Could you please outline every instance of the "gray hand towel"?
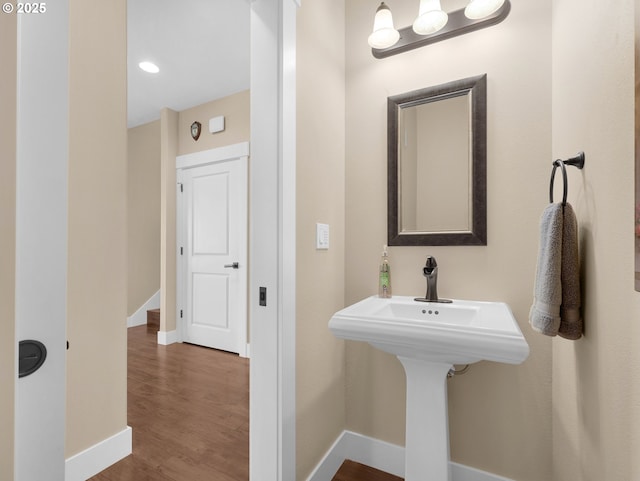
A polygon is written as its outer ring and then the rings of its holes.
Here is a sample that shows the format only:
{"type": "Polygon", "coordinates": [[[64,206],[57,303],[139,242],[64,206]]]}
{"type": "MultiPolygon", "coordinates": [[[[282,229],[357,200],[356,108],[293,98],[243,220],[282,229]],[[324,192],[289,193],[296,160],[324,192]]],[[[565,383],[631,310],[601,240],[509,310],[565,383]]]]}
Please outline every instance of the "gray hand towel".
{"type": "Polygon", "coordinates": [[[561,320],[558,333],[561,337],[572,340],[577,340],[582,336],[583,324],[580,312],[581,301],[578,244],[578,233],[576,216],[571,205],[567,203],[564,208],[561,269],[562,302],[560,312],[561,320]]]}
{"type": "Polygon", "coordinates": [[[567,339],[576,340],[582,336],[583,325],[580,313],[581,298],[580,291],[577,221],[572,207],[568,203],[563,207],[560,203],[548,205],[542,215],[540,225],[540,242],[534,290],[534,301],[529,314],[530,324],[535,331],[551,336],[559,335],[567,339]]]}
{"type": "Polygon", "coordinates": [[[560,308],[562,301],[561,276],[563,216],[561,204],[550,204],[544,209],[540,223],[540,240],[534,289],[534,299],[529,316],[530,324],[535,331],[551,336],[557,336],[560,324],[560,308]]]}

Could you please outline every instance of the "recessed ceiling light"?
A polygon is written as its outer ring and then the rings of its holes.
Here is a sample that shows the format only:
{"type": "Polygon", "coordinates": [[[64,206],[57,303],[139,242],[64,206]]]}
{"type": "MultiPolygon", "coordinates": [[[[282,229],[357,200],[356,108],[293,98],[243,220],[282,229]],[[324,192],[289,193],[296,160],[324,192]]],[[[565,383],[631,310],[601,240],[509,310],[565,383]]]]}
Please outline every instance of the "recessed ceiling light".
{"type": "Polygon", "coordinates": [[[139,67],[144,71],[150,73],[158,73],[159,71],[159,67],[153,63],[148,61],[144,61],[139,63],[139,67]]]}

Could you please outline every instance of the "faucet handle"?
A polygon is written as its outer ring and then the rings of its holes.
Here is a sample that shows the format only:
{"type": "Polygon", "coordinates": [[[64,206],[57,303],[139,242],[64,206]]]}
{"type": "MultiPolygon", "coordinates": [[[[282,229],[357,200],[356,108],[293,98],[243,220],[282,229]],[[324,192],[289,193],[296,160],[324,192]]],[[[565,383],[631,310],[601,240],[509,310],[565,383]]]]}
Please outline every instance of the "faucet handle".
{"type": "Polygon", "coordinates": [[[437,263],[435,257],[431,256],[427,256],[426,263],[424,268],[423,269],[423,273],[425,277],[432,274],[433,272],[437,267],[437,263]]]}

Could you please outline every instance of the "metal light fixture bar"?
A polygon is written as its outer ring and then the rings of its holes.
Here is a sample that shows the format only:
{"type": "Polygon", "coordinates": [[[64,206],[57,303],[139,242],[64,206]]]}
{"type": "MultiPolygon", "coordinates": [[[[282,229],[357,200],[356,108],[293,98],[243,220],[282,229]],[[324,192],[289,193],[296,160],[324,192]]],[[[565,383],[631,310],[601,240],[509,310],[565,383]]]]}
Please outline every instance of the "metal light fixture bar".
{"type": "Polygon", "coordinates": [[[399,29],[400,38],[396,44],[390,47],[382,49],[372,48],[372,53],[374,57],[380,59],[421,47],[441,41],[495,25],[503,21],[509,15],[511,8],[510,0],[506,0],[500,9],[488,16],[477,20],[473,20],[466,17],[464,12],[464,8],[449,13],[448,22],[443,28],[434,34],[424,35],[419,35],[414,32],[411,26],[399,29]]]}

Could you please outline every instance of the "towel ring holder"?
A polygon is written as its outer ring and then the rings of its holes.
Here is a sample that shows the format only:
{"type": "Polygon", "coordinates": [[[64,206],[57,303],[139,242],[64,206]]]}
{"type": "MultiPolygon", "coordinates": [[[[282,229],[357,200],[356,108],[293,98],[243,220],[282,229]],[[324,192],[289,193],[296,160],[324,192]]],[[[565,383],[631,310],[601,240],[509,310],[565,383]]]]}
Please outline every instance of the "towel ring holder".
{"type": "Polygon", "coordinates": [[[555,173],[557,168],[561,167],[563,178],[563,195],[562,206],[566,205],[568,189],[568,184],[565,164],[577,167],[579,169],[583,169],[585,161],[585,156],[584,152],[580,152],[575,156],[565,160],[558,159],[553,162],[553,169],[551,174],[549,195],[550,203],[553,203],[553,196],[555,173]]]}

